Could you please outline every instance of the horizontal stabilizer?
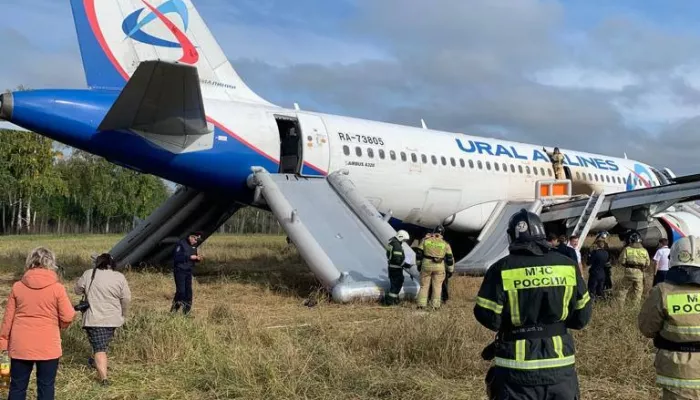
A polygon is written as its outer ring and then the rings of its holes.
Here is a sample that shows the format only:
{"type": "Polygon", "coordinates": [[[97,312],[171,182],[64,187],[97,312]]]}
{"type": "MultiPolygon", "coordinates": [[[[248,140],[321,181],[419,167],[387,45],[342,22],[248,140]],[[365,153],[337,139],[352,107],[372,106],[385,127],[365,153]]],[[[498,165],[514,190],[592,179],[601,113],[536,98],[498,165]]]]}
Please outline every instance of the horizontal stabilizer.
{"type": "Polygon", "coordinates": [[[202,98],[197,69],[187,65],[156,60],[145,61],[140,64],[99,126],[100,131],[127,129],[168,136],[203,135],[209,133],[202,98]]]}

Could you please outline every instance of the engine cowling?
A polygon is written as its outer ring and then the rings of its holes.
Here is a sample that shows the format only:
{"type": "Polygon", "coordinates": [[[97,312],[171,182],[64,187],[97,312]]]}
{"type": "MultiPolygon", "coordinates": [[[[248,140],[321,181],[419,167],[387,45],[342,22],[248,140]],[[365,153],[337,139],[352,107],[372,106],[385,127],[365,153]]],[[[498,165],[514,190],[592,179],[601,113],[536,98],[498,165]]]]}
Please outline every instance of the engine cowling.
{"type": "Polygon", "coordinates": [[[700,211],[691,205],[681,205],[676,207],[671,211],[666,212],[658,216],[658,220],[665,228],[670,243],[672,243],[684,236],[693,235],[700,236],[700,211]]]}

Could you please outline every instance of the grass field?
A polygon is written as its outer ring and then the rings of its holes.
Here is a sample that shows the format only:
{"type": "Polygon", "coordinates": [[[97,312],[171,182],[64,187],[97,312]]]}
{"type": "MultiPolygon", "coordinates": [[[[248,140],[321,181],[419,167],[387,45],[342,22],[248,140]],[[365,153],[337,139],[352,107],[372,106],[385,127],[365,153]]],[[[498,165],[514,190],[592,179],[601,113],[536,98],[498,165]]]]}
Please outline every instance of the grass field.
{"type": "MultiPolygon", "coordinates": [[[[91,350],[78,320],[63,335],[64,354],[57,382],[57,399],[314,399],[485,399],[483,378],[490,363],[480,360],[480,352],[493,336],[473,318],[474,299],[481,279],[456,276],[451,282],[451,302],[438,312],[417,313],[412,303],[391,309],[372,304],[337,305],[327,301],[298,255],[287,248],[283,237],[257,236],[214,236],[201,249],[207,260],[197,270],[194,286],[193,318],[174,317],[167,314],[175,287],[168,271],[126,271],[133,295],[133,307],[126,326],[119,331],[110,351],[110,388],[99,388],[85,362],[91,350]],[[311,295],[319,299],[317,307],[307,308],[302,302],[311,295]]],[[[577,366],[583,399],[658,399],[658,390],[654,387],[653,348],[636,330],[636,311],[602,304],[596,306],[592,323],[582,331],[576,332],[577,366]]],[[[3,308],[12,282],[20,276],[26,252],[39,244],[53,249],[67,273],[65,283],[75,303],[79,298],[71,293],[76,278],[88,265],[91,253],[108,250],[120,237],[114,236],[84,236],[76,237],[0,237],[0,296],[3,308]]]]}

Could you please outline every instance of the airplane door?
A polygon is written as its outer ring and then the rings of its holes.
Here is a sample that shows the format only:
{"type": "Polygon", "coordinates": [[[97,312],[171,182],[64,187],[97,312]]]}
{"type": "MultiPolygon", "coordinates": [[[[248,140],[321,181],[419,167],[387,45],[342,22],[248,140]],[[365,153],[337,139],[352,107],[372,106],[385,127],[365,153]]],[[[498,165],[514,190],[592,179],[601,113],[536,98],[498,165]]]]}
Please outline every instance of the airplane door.
{"type": "Polygon", "coordinates": [[[328,173],[330,161],[330,151],[327,131],[324,123],[321,117],[313,115],[299,113],[297,116],[301,131],[301,145],[302,161],[300,175],[305,176],[324,176],[328,173]]]}

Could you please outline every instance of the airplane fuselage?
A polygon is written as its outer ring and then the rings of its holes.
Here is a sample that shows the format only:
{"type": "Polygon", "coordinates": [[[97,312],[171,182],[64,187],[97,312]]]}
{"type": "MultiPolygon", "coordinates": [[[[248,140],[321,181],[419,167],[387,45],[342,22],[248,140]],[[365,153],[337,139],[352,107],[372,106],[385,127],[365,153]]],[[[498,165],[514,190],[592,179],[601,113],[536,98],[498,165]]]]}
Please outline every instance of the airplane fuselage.
{"type": "MultiPolygon", "coordinates": [[[[118,96],[119,92],[103,90],[40,90],[14,93],[11,103],[11,121],[61,142],[104,157],[112,162],[201,190],[218,192],[244,202],[249,201],[249,190],[242,190],[253,166],[261,166],[274,173],[280,168],[282,128],[277,121],[288,119],[294,124],[300,137],[298,166],[294,172],[307,176],[321,176],[340,169],[347,169],[358,188],[382,212],[391,212],[394,218],[410,224],[431,228],[450,216],[461,212],[461,216],[451,228],[474,233],[481,229],[495,202],[505,199],[516,200],[534,198],[537,181],[555,179],[551,163],[542,146],[324,114],[241,102],[204,100],[208,121],[214,126],[213,143],[211,149],[174,154],[133,131],[99,131],[97,127],[118,96]]],[[[628,159],[561,149],[575,194],[589,194],[593,191],[610,193],[659,185],[662,177],[646,164],[628,159]]]]}

